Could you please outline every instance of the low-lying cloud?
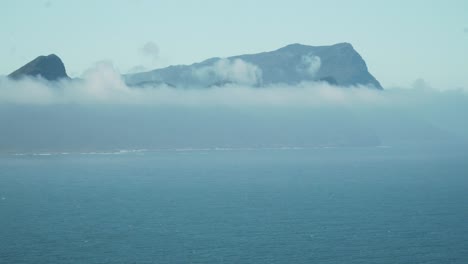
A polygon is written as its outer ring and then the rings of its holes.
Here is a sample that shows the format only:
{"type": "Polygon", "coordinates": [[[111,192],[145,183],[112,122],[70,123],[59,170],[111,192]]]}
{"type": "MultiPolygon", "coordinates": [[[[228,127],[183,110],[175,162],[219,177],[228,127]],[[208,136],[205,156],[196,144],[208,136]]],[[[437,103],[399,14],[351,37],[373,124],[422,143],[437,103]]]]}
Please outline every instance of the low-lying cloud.
{"type": "Polygon", "coordinates": [[[206,80],[216,80],[219,82],[236,83],[242,85],[246,85],[250,86],[259,85],[262,83],[262,70],[258,66],[244,61],[240,59],[220,59],[212,65],[206,66],[199,69],[193,72],[194,76],[203,82],[206,80]]]}
{"type": "MultiPolygon", "coordinates": [[[[467,93],[463,89],[440,91],[432,88],[422,79],[417,79],[414,83],[412,88],[402,89],[392,89],[381,91],[364,86],[352,87],[339,87],[323,82],[303,82],[296,85],[279,84],[260,87],[253,87],[261,82],[261,71],[257,66],[238,60],[220,60],[212,66],[208,66],[195,73],[200,79],[212,75],[219,76],[219,80],[227,80],[228,82],[216,87],[208,88],[178,89],[162,84],[157,87],[131,87],[127,86],[120,74],[109,62],[101,62],[85,72],[81,79],[49,82],[40,78],[24,78],[20,80],[13,80],[6,77],[0,77],[0,104],[65,104],[69,103],[78,104],[135,104],[158,105],[214,105],[241,106],[245,105],[310,106],[332,105],[347,106],[377,106],[415,104],[425,104],[450,97],[467,98],[467,93]]],[[[307,62],[314,65],[321,63],[312,56],[307,62]]]]}
{"type": "Polygon", "coordinates": [[[389,95],[366,87],[352,87],[346,88],[333,86],[325,82],[304,82],[293,86],[289,85],[272,85],[264,87],[252,87],[258,83],[258,75],[252,75],[256,69],[240,62],[222,62],[214,67],[198,73],[201,77],[207,74],[218,74],[223,69],[227,70],[220,80],[232,81],[220,87],[204,88],[182,89],[170,87],[162,84],[158,87],[128,87],[119,74],[108,63],[99,63],[92,69],[85,72],[82,80],[65,80],[51,83],[42,79],[26,78],[17,81],[4,78],[0,80],[0,103],[27,104],[65,104],[69,103],[78,104],[125,104],[206,106],[213,105],[240,106],[304,106],[337,105],[349,105],[355,103],[376,104],[389,102],[389,95]]]}
{"type": "Polygon", "coordinates": [[[468,95],[466,91],[453,89],[442,91],[431,88],[424,80],[416,80],[412,88],[380,90],[364,87],[337,87],[324,82],[305,82],[295,85],[275,85],[256,87],[259,75],[254,66],[238,61],[224,61],[202,74],[217,74],[226,71],[222,77],[234,81],[223,86],[208,88],[175,88],[162,84],[157,87],[129,87],[110,63],[99,63],[85,73],[82,79],[51,82],[35,78],[25,78],[21,80],[11,80],[5,77],[0,78],[0,121],[2,128],[0,135],[0,151],[59,150],[85,149],[92,151],[99,149],[176,147],[206,147],[299,146],[346,144],[364,145],[389,144],[396,141],[418,141],[433,142],[453,139],[467,142],[468,124],[465,115],[468,111],[468,95]]]}
{"type": "MultiPolygon", "coordinates": [[[[261,71],[254,65],[238,60],[220,60],[212,66],[205,67],[195,74],[201,78],[210,75],[219,76],[219,80],[226,80],[233,83],[226,83],[222,86],[209,88],[180,89],[167,86],[162,84],[158,87],[130,87],[126,85],[119,72],[108,62],[101,62],[85,72],[81,79],[51,82],[38,78],[26,78],[19,80],[12,80],[5,77],[0,78],[0,103],[27,104],[65,104],[69,103],[78,104],[100,103],[111,104],[187,105],[225,105],[230,106],[241,105],[282,105],[289,106],[351,105],[382,105],[422,104],[431,101],[449,96],[457,96],[466,97],[466,92],[462,90],[439,91],[431,88],[423,79],[417,79],[411,89],[393,89],[381,91],[365,87],[337,87],[324,82],[305,82],[295,85],[280,84],[263,87],[251,87],[261,82],[261,71]]],[[[307,62],[314,65],[321,63],[312,57],[307,62]]]]}
{"type": "Polygon", "coordinates": [[[297,69],[299,72],[304,74],[311,78],[315,78],[315,77],[321,66],[321,58],[312,54],[310,54],[301,57],[301,63],[297,69]]]}

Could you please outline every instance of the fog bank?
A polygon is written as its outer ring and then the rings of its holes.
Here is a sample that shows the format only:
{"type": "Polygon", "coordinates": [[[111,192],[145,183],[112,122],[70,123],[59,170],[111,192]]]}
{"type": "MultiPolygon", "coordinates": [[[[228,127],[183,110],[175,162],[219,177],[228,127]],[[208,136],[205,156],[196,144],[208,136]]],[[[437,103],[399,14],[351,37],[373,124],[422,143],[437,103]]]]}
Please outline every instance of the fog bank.
{"type": "Polygon", "coordinates": [[[31,77],[17,81],[0,78],[0,152],[109,150],[116,149],[134,149],[228,147],[310,147],[349,146],[375,146],[418,143],[423,144],[463,144],[467,141],[468,125],[464,113],[468,113],[468,94],[463,90],[452,90],[440,91],[423,86],[405,89],[392,89],[381,91],[364,87],[336,87],[324,82],[306,82],[295,85],[278,85],[263,87],[252,87],[247,84],[255,80],[255,76],[241,77],[245,65],[224,64],[219,67],[240,68],[229,74],[244,81],[245,85],[229,84],[222,87],[199,89],[179,89],[162,85],[155,87],[128,87],[117,72],[108,64],[98,64],[79,80],[69,80],[52,83],[31,77]]]}

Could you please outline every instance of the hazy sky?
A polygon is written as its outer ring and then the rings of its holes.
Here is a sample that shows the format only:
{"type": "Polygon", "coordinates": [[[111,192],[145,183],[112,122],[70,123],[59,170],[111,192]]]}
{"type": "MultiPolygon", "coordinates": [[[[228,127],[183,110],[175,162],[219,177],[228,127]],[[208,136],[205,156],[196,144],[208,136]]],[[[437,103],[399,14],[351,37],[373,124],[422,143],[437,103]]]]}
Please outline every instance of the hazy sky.
{"type": "Polygon", "coordinates": [[[332,0],[328,1],[294,0],[284,1],[248,0],[223,1],[215,0],[193,1],[171,0],[150,1],[138,0],[126,0],[34,1],[1,1],[0,30],[2,37],[0,44],[0,75],[7,74],[39,55],[55,53],[63,59],[69,74],[74,77],[82,75],[84,71],[98,61],[111,60],[120,72],[124,73],[142,66],[149,69],[175,64],[188,64],[215,56],[226,56],[274,50],[291,43],[299,43],[311,45],[326,45],[342,42],[350,42],[366,61],[371,72],[385,87],[410,85],[415,79],[422,78],[434,87],[443,88],[468,87],[468,0],[422,1],[411,1],[399,0],[387,1],[367,0],[345,1],[332,0]]]}

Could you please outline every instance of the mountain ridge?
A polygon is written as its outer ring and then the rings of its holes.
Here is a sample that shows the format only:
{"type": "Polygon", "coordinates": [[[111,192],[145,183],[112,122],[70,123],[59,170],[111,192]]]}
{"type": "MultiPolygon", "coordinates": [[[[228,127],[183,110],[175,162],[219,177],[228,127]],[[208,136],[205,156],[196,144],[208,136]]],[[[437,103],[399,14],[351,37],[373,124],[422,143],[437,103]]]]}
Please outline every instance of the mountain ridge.
{"type": "MultiPolygon", "coordinates": [[[[232,56],[226,58],[214,57],[187,65],[174,65],[150,71],[121,75],[126,84],[132,87],[154,86],[165,85],[174,88],[216,87],[235,84],[257,87],[273,85],[295,85],[299,83],[311,81],[318,82],[325,82],[331,85],[344,87],[365,86],[380,90],[384,89],[380,83],[368,70],[366,62],[350,43],[344,42],[326,46],[310,46],[297,43],[291,44],[272,51],[232,56]]],[[[47,56],[40,56],[8,75],[10,79],[20,79],[26,76],[37,77],[39,76],[49,81],[56,81],[62,79],[71,79],[67,75],[63,61],[54,53],[47,56]]]]}
{"type": "Polygon", "coordinates": [[[310,46],[297,43],[291,44],[272,51],[232,56],[225,58],[215,57],[187,65],[172,65],[167,67],[144,72],[124,75],[125,82],[130,85],[141,83],[148,83],[153,81],[159,83],[169,83],[177,87],[185,87],[194,86],[208,87],[218,83],[234,83],[249,84],[253,86],[263,86],[273,84],[289,84],[293,85],[305,81],[326,81],[333,85],[346,86],[354,86],[365,85],[381,90],[383,88],[378,80],[370,73],[364,60],[351,44],[345,42],[327,46],[310,46]],[[248,76],[247,80],[238,80],[229,75],[229,71],[235,76],[236,66],[238,70],[244,70],[248,76]],[[226,70],[228,74],[215,72],[217,67],[226,70]],[[205,73],[209,78],[200,78],[200,72],[205,73]]]}

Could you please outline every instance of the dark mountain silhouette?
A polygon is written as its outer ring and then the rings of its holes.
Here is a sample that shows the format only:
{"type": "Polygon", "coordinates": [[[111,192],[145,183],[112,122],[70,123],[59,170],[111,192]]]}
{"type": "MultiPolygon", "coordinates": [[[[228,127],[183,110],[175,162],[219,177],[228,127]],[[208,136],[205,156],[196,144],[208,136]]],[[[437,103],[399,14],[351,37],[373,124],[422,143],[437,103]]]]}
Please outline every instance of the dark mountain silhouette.
{"type": "Polygon", "coordinates": [[[27,76],[34,77],[41,77],[45,79],[50,81],[54,81],[62,79],[70,79],[66,73],[65,67],[63,63],[59,57],[53,54],[46,56],[40,56],[18,69],[9,75],[7,76],[13,79],[20,79],[27,76]]]}

